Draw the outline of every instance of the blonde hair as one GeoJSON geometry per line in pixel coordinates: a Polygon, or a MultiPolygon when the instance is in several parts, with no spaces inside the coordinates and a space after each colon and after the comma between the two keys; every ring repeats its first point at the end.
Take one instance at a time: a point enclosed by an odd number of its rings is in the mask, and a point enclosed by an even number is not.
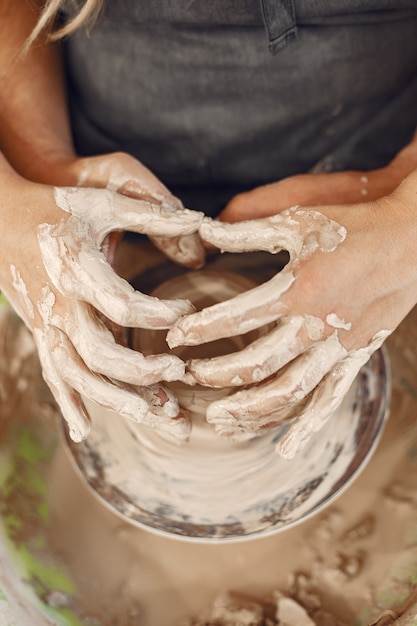
{"type": "Polygon", "coordinates": [[[65,0],[46,0],[42,9],[37,23],[26,43],[25,48],[28,49],[42,32],[47,31],[49,40],[55,41],[73,33],[82,25],[93,22],[96,18],[103,4],[103,0],[85,0],[82,6],[78,11],[63,27],[53,29],[59,12],[65,0]]]}

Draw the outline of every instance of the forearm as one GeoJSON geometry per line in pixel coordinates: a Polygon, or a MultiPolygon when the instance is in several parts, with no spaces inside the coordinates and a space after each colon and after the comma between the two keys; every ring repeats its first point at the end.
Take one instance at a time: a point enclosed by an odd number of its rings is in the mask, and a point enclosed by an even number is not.
{"type": "Polygon", "coordinates": [[[355,170],[320,173],[313,173],[294,175],[280,181],[259,187],[247,192],[239,194],[231,199],[220,215],[220,219],[227,222],[234,222],[273,215],[293,205],[308,206],[343,204],[355,204],[367,201],[372,201],[389,195],[411,174],[417,171],[417,130],[409,143],[401,149],[393,159],[386,166],[370,171],[359,171],[355,170]]]}
{"type": "Polygon", "coordinates": [[[32,0],[31,4],[25,0],[0,0],[0,22],[2,26],[2,34],[0,46],[0,147],[10,164],[23,176],[32,180],[57,184],[76,184],[68,176],[68,168],[62,168],[62,163],[69,163],[75,157],[71,136],[66,97],[65,85],[59,45],[37,40],[26,54],[22,54],[23,47],[36,22],[39,8],[39,0],[32,0]],[[62,175],[66,180],[59,180],[62,175]]]}

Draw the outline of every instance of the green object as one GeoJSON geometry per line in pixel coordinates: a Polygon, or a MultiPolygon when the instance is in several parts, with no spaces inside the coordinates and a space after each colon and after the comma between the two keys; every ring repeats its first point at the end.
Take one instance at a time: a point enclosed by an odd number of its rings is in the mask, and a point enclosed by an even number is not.
{"type": "MultiPolygon", "coordinates": [[[[77,615],[77,610],[73,608],[78,606],[74,585],[58,561],[54,559],[48,544],[47,533],[49,518],[47,471],[55,452],[56,441],[35,432],[29,425],[16,424],[13,428],[6,446],[0,449],[0,512],[2,524],[0,530],[17,577],[28,590],[28,602],[39,607],[41,612],[58,626],[83,626],[82,622],[77,615]]],[[[0,603],[11,604],[5,592],[0,587],[0,603]]],[[[9,620],[8,626],[14,626],[14,622],[9,620]]]]}

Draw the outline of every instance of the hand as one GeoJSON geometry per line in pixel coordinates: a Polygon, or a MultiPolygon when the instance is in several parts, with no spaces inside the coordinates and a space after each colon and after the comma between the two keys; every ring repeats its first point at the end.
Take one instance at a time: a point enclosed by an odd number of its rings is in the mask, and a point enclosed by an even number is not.
{"type": "Polygon", "coordinates": [[[89,433],[89,418],[83,403],[84,396],[131,419],[163,430],[180,439],[187,438],[190,426],[186,418],[180,414],[177,402],[158,382],[181,378],[184,370],[183,362],[172,355],[155,355],[147,357],[118,345],[100,318],[100,314],[122,326],[152,328],[169,328],[179,316],[194,310],[188,301],[161,301],[139,293],[113,272],[101,249],[103,242],[112,230],[126,230],[168,238],[189,236],[197,232],[202,218],[201,214],[183,209],[174,210],[164,203],[154,204],[148,201],[131,199],[114,191],[76,188],[54,188],[25,181],[16,175],[2,161],[0,174],[3,193],[0,220],[3,237],[0,259],[0,288],[34,334],[45,377],[69,425],[71,437],[78,442],[89,433]]]}
{"type": "Polygon", "coordinates": [[[283,270],[269,281],[228,301],[178,320],[167,336],[169,346],[198,344],[224,337],[241,334],[275,321],[277,327],[238,353],[211,359],[191,360],[187,365],[186,382],[219,387],[235,386],[244,388],[210,405],[206,419],[215,425],[218,433],[235,437],[259,433],[290,420],[292,425],[278,444],[278,452],[290,459],[325,422],[339,405],[361,366],[405,316],[417,301],[417,256],[415,250],[417,223],[415,215],[417,181],[414,173],[391,195],[380,200],[356,205],[297,208],[264,219],[230,224],[205,220],[200,230],[202,237],[220,249],[232,252],[264,250],[274,253],[282,249],[289,250],[290,260],[283,270]]]}
{"type": "Polygon", "coordinates": [[[350,171],[340,172],[300,174],[283,179],[277,182],[262,186],[235,196],[223,210],[219,217],[223,221],[231,223],[244,220],[255,219],[270,216],[295,205],[300,206],[309,206],[362,203],[372,201],[387,195],[393,191],[398,185],[417,165],[417,158],[409,159],[399,155],[394,161],[386,167],[368,172],[350,171]]]}
{"type": "MultiPolygon", "coordinates": [[[[85,158],[76,158],[71,162],[60,167],[59,177],[61,184],[63,175],[72,182],[63,183],[83,187],[106,188],[132,198],[150,201],[172,210],[183,210],[184,208],[180,200],[172,195],[170,191],[140,162],[126,153],[113,153],[111,154],[85,158]],[[64,174],[66,169],[69,174],[64,174]]],[[[205,256],[205,250],[197,233],[185,236],[166,238],[156,235],[151,238],[153,242],[167,257],[184,266],[195,268],[200,267],[204,264],[205,256]]]]}

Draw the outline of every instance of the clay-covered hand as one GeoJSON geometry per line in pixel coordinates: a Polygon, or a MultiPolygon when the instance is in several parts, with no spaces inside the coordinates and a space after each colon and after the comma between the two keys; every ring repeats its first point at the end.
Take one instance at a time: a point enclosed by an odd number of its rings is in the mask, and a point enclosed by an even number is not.
{"type": "Polygon", "coordinates": [[[33,331],[45,377],[69,425],[71,437],[78,442],[89,433],[89,418],[83,402],[83,396],[137,422],[156,427],[180,439],[187,439],[190,426],[186,418],[180,414],[177,401],[158,382],[182,378],[184,363],[173,355],[155,355],[146,357],[117,343],[103,321],[106,317],[122,327],[168,328],[181,316],[194,310],[188,301],[161,301],[137,292],[125,281],[114,273],[102,249],[103,243],[110,232],[127,230],[167,238],[187,237],[196,233],[203,215],[192,211],[172,207],[163,202],[157,204],[143,200],[134,200],[109,189],[57,188],[28,182],[8,172],[3,191],[3,210],[0,215],[3,237],[0,259],[0,288],[28,326],[33,331]]]}
{"type": "MultiPolygon", "coordinates": [[[[77,157],[62,165],[54,166],[61,183],[83,187],[106,188],[132,198],[146,200],[172,210],[183,210],[184,206],[151,171],[131,155],[121,152],[83,158],[77,157]]],[[[204,265],[205,251],[197,232],[190,235],[167,238],[155,235],[150,237],[155,245],[169,258],[184,266],[194,268],[204,265]]],[[[46,181],[53,184],[55,181],[46,181]]]]}
{"type": "Polygon", "coordinates": [[[417,302],[417,260],[414,243],[417,232],[417,220],[415,216],[417,180],[414,174],[392,194],[379,201],[348,206],[294,208],[268,218],[231,224],[204,220],[200,231],[203,238],[221,250],[232,252],[263,250],[275,253],[283,249],[290,253],[290,262],[269,281],[232,299],[180,319],[168,333],[167,339],[170,346],[199,344],[223,337],[232,336],[275,322],[275,327],[240,352],[211,359],[191,360],[187,366],[186,381],[216,387],[236,386],[242,389],[211,404],[206,416],[220,434],[247,437],[288,421],[292,424],[276,447],[282,456],[291,458],[326,421],[339,405],[360,368],[417,302]]]}

